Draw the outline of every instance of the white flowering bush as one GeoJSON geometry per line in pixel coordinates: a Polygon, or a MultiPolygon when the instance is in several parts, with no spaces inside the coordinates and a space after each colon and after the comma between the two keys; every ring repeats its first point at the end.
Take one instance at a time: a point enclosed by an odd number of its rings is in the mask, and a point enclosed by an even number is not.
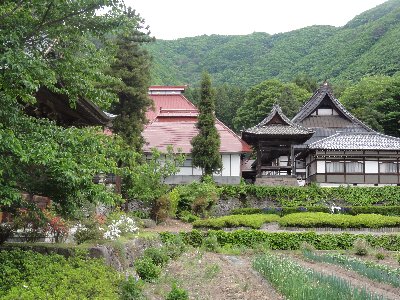
{"type": "Polygon", "coordinates": [[[112,220],[111,224],[108,225],[104,233],[104,237],[105,239],[114,240],[118,238],[122,235],[124,235],[132,233],[137,233],[138,229],[139,229],[134,219],[123,214],[117,219],[112,220]]]}

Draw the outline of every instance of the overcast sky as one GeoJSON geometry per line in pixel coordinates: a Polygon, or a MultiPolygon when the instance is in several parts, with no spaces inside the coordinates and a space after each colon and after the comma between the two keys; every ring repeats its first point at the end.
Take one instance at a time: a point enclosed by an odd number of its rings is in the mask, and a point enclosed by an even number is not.
{"type": "Polygon", "coordinates": [[[206,34],[236,35],[243,34],[249,34],[253,32],[266,32],[271,34],[289,31],[313,25],[324,25],[343,26],[354,17],[359,14],[386,1],[384,0],[332,0],[328,1],[318,0],[125,0],[126,4],[136,9],[150,27],[151,35],[159,39],[172,39],[196,36],[206,34]]]}

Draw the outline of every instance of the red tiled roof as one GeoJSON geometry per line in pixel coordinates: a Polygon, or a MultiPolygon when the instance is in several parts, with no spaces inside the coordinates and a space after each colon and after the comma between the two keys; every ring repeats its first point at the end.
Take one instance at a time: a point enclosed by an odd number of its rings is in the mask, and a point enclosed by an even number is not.
{"type": "Polygon", "coordinates": [[[160,110],[163,109],[171,110],[172,109],[197,110],[197,108],[187,99],[181,94],[165,94],[161,95],[155,94],[150,94],[149,97],[153,100],[154,104],[154,110],[147,111],[146,115],[147,119],[151,122],[160,114],[160,110]]]}
{"type": "Polygon", "coordinates": [[[154,85],[149,87],[149,91],[183,91],[185,90],[187,86],[160,86],[154,85]]]}
{"type": "MultiPolygon", "coordinates": [[[[183,153],[190,153],[192,148],[190,143],[192,138],[197,135],[198,131],[195,125],[197,121],[197,108],[187,99],[181,94],[150,94],[149,96],[154,102],[155,111],[148,111],[146,115],[150,122],[146,127],[143,133],[143,136],[147,143],[144,147],[144,151],[147,152],[152,148],[156,148],[161,151],[165,151],[168,145],[172,145],[176,151],[179,147],[183,153]]],[[[239,138],[236,134],[221,122],[217,119],[216,126],[221,138],[221,142],[220,153],[226,153],[251,152],[250,146],[239,138]]],[[[160,91],[164,88],[160,86],[160,91]]]]}
{"type": "MultiPolygon", "coordinates": [[[[147,143],[144,147],[144,152],[149,152],[152,148],[156,148],[162,151],[166,151],[168,145],[172,145],[175,150],[181,149],[182,153],[190,153],[192,148],[191,143],[192,138],[197,135],[198,131],[196,126],[197,118],[170,118],[170,120],[166,122],[160,121],[157,119],[146,127],[143,133],[143,136],[147,143]]],[[[221,140],[220,153],[226,153],[251,152],[251,148],[227,127],[217,120],[216,127],[220,135],[221,140]]]]}

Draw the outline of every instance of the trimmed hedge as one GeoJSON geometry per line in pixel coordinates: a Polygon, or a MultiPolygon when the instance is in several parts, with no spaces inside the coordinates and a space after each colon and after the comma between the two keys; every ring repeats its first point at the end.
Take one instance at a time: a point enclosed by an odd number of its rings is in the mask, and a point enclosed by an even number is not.
{"type": "Polygon", "coordinates": [[[219,187],[219,192],[222,197],[236,197],[244,200],[248,197],[254,197],[259,200],[268,199],[276,202],[281,206],[310,206],[321,205],[331,201],[343,201],[349,205],[360,206],[366,206],[375,204],[394,205],[400,205],[400,187],[396,186],[374,187],[355,187],[349,186],[325,188],[314,185],[303,187],[293,187],[277,186],[273,187],[267,186],[261,186],[246,184],[238,185],[223,185],[219,187]]]}
{"type": "MultiPolygon", "coordinates": [[[[282,216],[289,214],[301,212],[323,212],[330,213],[330,208],[327,206],[300,206],[298,207],[267,207],[262,209],[258,208],[240,208],[231,210],[230,215],[237,215],[260,214],[276,214],[282,216]]],[[[341,209],[340,214],[358,215],[359,214],[376,214],[392,216],[400,216],[400,206],[342,206],[341,209]]]]}
{"type": "MultiPolygon", "coordinates": [[[[197,230],[189,232],[183,232],[179,233],[182,237],[186,244],[196,247],[200,246],[205,238],[210,235],[216,236],[219,244],[223,246],[227,244],[237,245],[251,247],[261,244],[268,244],[271,250],[298,250],[303,242],[309,243],[319,250],[344,250],[351,249],[355,240],[359,238],[364,239],[373,247],[380,247],[387,250],[396,251],[400,250],[400,234],[370,235],[372,234],[352,234],[348,233],[332,234],[318,234],[314,232],[277,232],[273,233],[264,231],[254,230],[239,230],[228,232],[220,230],[210,230],[207,232],[201,232],[197,230]]],[[[165,242],[175,238],[175,234],[167,232],[160,233],[162,241],[165,242]]]]}
{"type": "Polygon", "coordinates": [[[314,213],[295,213],[284,216],[279,219],[279,225],[285,227],[300,227],[304,228],[321,227],[346,228],[371,228],[392,227],[396,227],[400,226],[400,217],[390,216],[386,216],[375,214],[361,214],[356,216],[339,214],[318,213],[312,212],[314,213]]]}
{"type": "Polygon", "coordinates": [[[237,215],[225,216],[217,218],[213,218],[200,220],[193,222],[193,227],[204,227],[218,229],[224,228],[239,227],[250,227],[255,229],[259,229],[264,223],[277,222],[280,217],[276,215],[256,214],[250,215],[237,215]]]}

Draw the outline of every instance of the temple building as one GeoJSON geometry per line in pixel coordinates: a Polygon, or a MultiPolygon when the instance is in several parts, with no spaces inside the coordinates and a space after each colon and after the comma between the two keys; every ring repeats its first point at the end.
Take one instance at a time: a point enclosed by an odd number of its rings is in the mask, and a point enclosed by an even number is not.
{"type": "MultiPolygon", "coordinates": [[[[173,146],[175,151],[179,150],[187,157],[180,169],[179,173],[166,179],[166,182],[172,184],[185,183],[189,183],[200,178],[202,174],[202,169],[192,166],[191,149],[191,139],[198,134],[198,130],[196,126],[198,114],[198,110],[183,94],[185,90],[186,86],[151,86],[149,89],[149,97],[154,101],[154,110],[150,110],[145,114],[149,122],[142,133],[146,143],[143,150],[146,155],[150,157],[153,147],[165,153],[168,146],[173,146]]],[[[225,125],[217,119],[215,125],[221,138],[220,153],[223,165],[221,172],[214,174],[214,180],[219,183],[236,184],[240,182],[242,174],[242,159],[243,155],[252,151],[250,146],[225,125]]]]}
{"type": "MultiPolygon", "coordinates": [[[[256,177],[263,178],[270,176],[268,172],[272,165],[276,169],[285,157],[291,157],[291,162],[285,165],[294,167],[291,174],[296,176],[299,181],[307,184],[314,182],[322,186],[357,185],[377,186],[382,185],[400,185],[400,138],[384,135],[373,130],[355,117],[335,98],[329,85],[325,82],[304,105],[297,114],[290,122],[281,122],[284,128],[291,128],[295,125],[302,129],[303,133],[299,132],[296,143],[294,130],[290,143],[290,152],[288,145],[288,136],[278,136],[275,140],[271,138],[277,131],[276,126],[271,126],[276,115],[280,115],[283,121],[282,113],[277,114],[278,108],[274,107],[270,115],[259,124],[242,132],[243,139],[248,142],[256,149],[258,154],[256,162],[251,166],[256,177]],[[273,153],[277,147],[282,150],[278,153],[266,155],[265,153],[273,153]],[[305,129],[309,131],[309,137],[305,138],[305,129]],[[257,138],[250,136],[255,134],[257,138]]],[[[277,178],[283,174],[275,174],[277,178]]]]}

